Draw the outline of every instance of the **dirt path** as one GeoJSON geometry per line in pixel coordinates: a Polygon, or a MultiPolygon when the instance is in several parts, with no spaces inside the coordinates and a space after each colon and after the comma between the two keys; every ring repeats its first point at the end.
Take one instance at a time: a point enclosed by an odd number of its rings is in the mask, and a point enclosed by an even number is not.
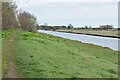
{"type": "Polygon", "coordinates": [[[11,36],[10,40],[9,40],[8,44],[7,48],[8,46],[7,50],[8,48],[8,57],[9,63],[8,64],[9,68],[7,78],[19,78],[17,71],[17,68],[13,58],[14,54],[14,50],[15,44],[16,33],[13,33],[11,36]]]}

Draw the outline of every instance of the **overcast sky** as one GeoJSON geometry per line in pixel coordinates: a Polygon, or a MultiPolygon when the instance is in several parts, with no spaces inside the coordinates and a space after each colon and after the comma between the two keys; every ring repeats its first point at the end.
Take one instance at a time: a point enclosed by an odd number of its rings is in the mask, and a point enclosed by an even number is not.
{"type": "Polygon", "coordinates": [[[50,25],[67,25],[71,23],[72,25],[77,27],[79,26],[83,26],[87,25],[96,26],[103,24],[110,24],[114,26],[118,26],[118,0],[26,0],[17,1],[18,9],[21,9],[27,11],[31,13],[38,18],[37,19],[37,20],[39,24],[49,23],[47,24],[50,25]]]}

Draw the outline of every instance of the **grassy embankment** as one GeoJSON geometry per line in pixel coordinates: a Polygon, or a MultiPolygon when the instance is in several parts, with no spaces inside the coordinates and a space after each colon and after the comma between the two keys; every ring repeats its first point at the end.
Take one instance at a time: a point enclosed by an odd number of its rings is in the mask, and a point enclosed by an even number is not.
{"type": "MultiPolygon", "coordinates": [[[[2,37],[0,37],[0,80],[2,77],[2,37]]],[[[1,31],[0,33],[1,35],[1,31]]]]}
{"type": "Polygon", "coordinates": [[[116,31],[108,30],[101,30],[103,31],[97,30],[99,31],[93,30],[79,30],[65,29],[59,29],[55,31],[66,32],[72,33],[83,34],[94,35],[98,36],[96,35],[101,36],[114,37],[120,37],[119,34],[120,36],[120,31],[116,31]]]}
{"type": "MultiPolygon", "coordinates": [[[[76,77],[84,78],[104,78],[113,77],[111,78],[117,77],[118,72],[118,52],[116,51],[114,51],[108,48],[104,48],[99,46],[97,46],[90,44],[83,43],[76,41],[65,39],[46,34],[40,33],[34,33],[21,31],[17,33],[15,44],[14,60],[18,68],[17,67],[18,70],[17,71],[21,73],[25,78],[41,78],[50,77],[62,78],[60,77],[67,78],[78,78],[76,77]]],[[[7,71],[9,67],[7,67],[7,65],[9,62],[7,59],[6,46],[8,39],[9,41],[9,36],[8,32],[12,34],[11,30],[3,33],[3,71],[4,77],[7,73],[7,71]],[[7,33],[7,38],[6,36],[7,33]]]]}

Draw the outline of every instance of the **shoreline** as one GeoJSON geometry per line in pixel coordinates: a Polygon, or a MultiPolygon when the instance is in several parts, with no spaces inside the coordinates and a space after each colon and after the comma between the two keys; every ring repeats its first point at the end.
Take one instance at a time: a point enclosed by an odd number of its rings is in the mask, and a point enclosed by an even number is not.
{"type": "MultiPolygon", "coordinates": [[[[104,47],[102,48],[107,48],[111,49],[115,51],[119,51],[119,50],[112,48],[109,46],[108,47],[103,45],[99,45],[95,43],[91,43],[90,41],[90,43],[86,42],[83,42],[79,40],[77,40],[75,41],[79,41],[83,43],[92,44],[94,45],[104,47]]],[[[55,36],[63,38],[65,37],[55,35],[52,36],[55,36]]],[[[53,31],[54,32],[60,32],[58,31],[53,31]]],[[[68,32],[63,32],[63,34],[66,33],[68,32]]],[[[120,39],[118,38],[113,38],[114,39],[120,39]]],[[[46,34],[50,34],[46,32],[45,33],[46,34]]],[[[44,33],[44,32],[40,32],[40,33],[44,33]]],[[[73,40],[75,39],[71,39],[69,40],[73,40]]],[[[108,38],[110,37],[105,37],[108,38]]],[[[75,34],[74,32],[73,34],[75,34]]],[[[52,35],[51,33],[50,35],[52,35]]],[[[69,33],[68,35],[70,35],[69,33]]],[[[69,39],[68,37],[67,39],[69,39]]],[[[91,36],[92,36],[92,35],[91,34],[91,36]]],[[[99,35],[99,37],[100,37],[100,36],[99,35]]],[[[65,39],[66,39],[67,38],[65,38],[65,39]]],[[[51,32],[52,32],[52,31],[51,31],[51,32]]],[[[111,39],[112,39],[112,38],[111,38],[111,39]]]]}
{"type": "Polygon", "coordinates": [[[58,32],[63,32],[67,33],[80,34],[89,35],[93,36],[106,37],[112,38],[116,38],[120,39],[120,36],[115,36],[103,35],[95,34],[83,33],[78,33],[70,31],[55,31],[58,32]]]}

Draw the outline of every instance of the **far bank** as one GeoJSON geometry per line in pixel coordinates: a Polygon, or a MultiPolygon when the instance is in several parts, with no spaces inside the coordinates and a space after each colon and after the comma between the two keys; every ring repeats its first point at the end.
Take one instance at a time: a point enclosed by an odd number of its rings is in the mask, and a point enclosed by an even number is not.
{"type": "Polygon", "coordinates": [[[54,31],[62,32],[71,33],[78,34],[82,34],[96,36],[107,37],[116,38],[120,38],[120,31],[118,30],[113,31],[115,30],[82,30],[68,29],[58,29],[54,31]]]}

